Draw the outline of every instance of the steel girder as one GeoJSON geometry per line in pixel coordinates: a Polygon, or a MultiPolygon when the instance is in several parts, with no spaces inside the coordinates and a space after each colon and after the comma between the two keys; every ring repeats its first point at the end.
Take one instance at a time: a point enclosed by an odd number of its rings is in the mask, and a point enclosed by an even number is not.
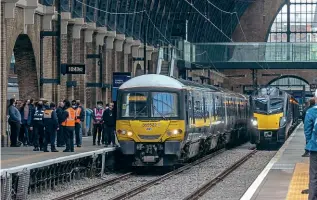
{"type": "MultiPolygon", "coordinates": [[[[202,13],[200,14],[190,5],[184,0],[61,0],[62,12],[71,12],[73,18],[83,17],[86,22],[96,22],[98,27],[106,27],[110,30],[114,30],[127,36],[131,36],[142,41],[144,36],[143,29],[144,22],[147,26],[147,33],[148,43],[154,45],[160,44],[167,45],[171,40],[171,34],[176,20],[188,20],[188,40],[193,43],[202,42],[227,42],[230,40],[226,36],[230,38],[238,23],[236,15],[222,12],[207,2],[209,1],[221,9],[228,12],[238,12],[238,19],[252,2],[248,1],[230,0],[223,1],[215,0],[187,0],[202,13]],[[115,15],[110,13],[135,13],[128,15],[115,15]],[[206,18],[213,22],[223,33],[216,29],[206,18]],[[141,11],[145,9],[148,14],[144,16],[141,11]],[[98,8],[93,9],[92,7],[98,8]]],[[[55,0],[39,0],[43,5],[52,5],[55,0]]]]}

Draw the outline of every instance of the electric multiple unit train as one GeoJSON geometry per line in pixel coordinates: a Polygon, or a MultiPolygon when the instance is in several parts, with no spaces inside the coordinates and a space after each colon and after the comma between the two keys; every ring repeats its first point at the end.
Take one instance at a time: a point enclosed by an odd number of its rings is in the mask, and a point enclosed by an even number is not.
{"type": "Polygon", "coordinates": [[[199,155],[205,154],[221,145],[236,144],[249,139],[247,128],[250,121],[250,105],[248,97],[240,94],[223,90],[213,86],[199,84],[188,81],[175,79],[171,77],[154,74],[149,74],[133,78],[122,84],[118,91],[117,102],[117,110],[116,133],[125,161],[130,163],[133,166],[171,166],[175,164],[185,162],[199,155]]]}
{"type": "Polygon", "coordinates": [[[300,116],[299,104],[297,100],[289,94],[284,91],[278,89],[274,87],[268,87],[257,90],[253,96],[252,111],[253,109],[253,117],[251,120],[250,133],[251,131],[251,143],[256,144],[258,147],[273,143],[277,144],[280,143],[284,143],[289,136],[292,130],[298,125],[300,116]]]}

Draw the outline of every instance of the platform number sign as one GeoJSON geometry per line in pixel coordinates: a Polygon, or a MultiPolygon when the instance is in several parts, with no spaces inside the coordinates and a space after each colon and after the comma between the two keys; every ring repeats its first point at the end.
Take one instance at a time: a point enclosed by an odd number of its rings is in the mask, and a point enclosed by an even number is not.
{"type": "Polygon", "coordinates": [[[62,74],[85,74],[85,64],[62,64],[61,69],[62,67],[62,74]]]}

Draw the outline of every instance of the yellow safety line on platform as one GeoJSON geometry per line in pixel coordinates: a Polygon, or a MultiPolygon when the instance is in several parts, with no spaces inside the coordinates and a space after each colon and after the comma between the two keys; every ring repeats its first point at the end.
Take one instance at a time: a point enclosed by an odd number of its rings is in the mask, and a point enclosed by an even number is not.
{"type": "Polygon", "coordinates": [[[289,186],[288,194],[286,200],[307,200],[308,198],[308,194],[302,194],[302,191],[308,189],[309,181],[309,164],[303,163],[297,163],[293,174],[291,182],[289,186]]]}

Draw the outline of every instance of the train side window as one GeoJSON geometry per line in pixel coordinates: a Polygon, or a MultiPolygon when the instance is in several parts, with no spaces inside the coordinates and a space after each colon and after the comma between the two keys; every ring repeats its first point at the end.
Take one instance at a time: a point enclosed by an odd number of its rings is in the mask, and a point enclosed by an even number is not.
{"type": "Polygon", "coordinates": [[[188,109],[185,108],[186,120],[186,125],[190,124],[189,123],[189,118],[190,120],[189,115],[190,105],[190,101],[188,99],[188,95],[186,92],[185,97],[185,105],[188,109]]]}
{"type": "Polygon", "coordinates": [[[192,95],[192,120],[194,125],[195,123],[195,112],[196,114],[194,102],[194,98],[192,95]]]}
{"type": "Polygon", "coordinates": [[[203,111],[202,109],[203,113],[203,116],[202,116],[204,120],[205,123],[206,121],[206,115],[207,117],[206,113],[207,115],[206,104],[205,97],[203,97],[203,111]]]}

